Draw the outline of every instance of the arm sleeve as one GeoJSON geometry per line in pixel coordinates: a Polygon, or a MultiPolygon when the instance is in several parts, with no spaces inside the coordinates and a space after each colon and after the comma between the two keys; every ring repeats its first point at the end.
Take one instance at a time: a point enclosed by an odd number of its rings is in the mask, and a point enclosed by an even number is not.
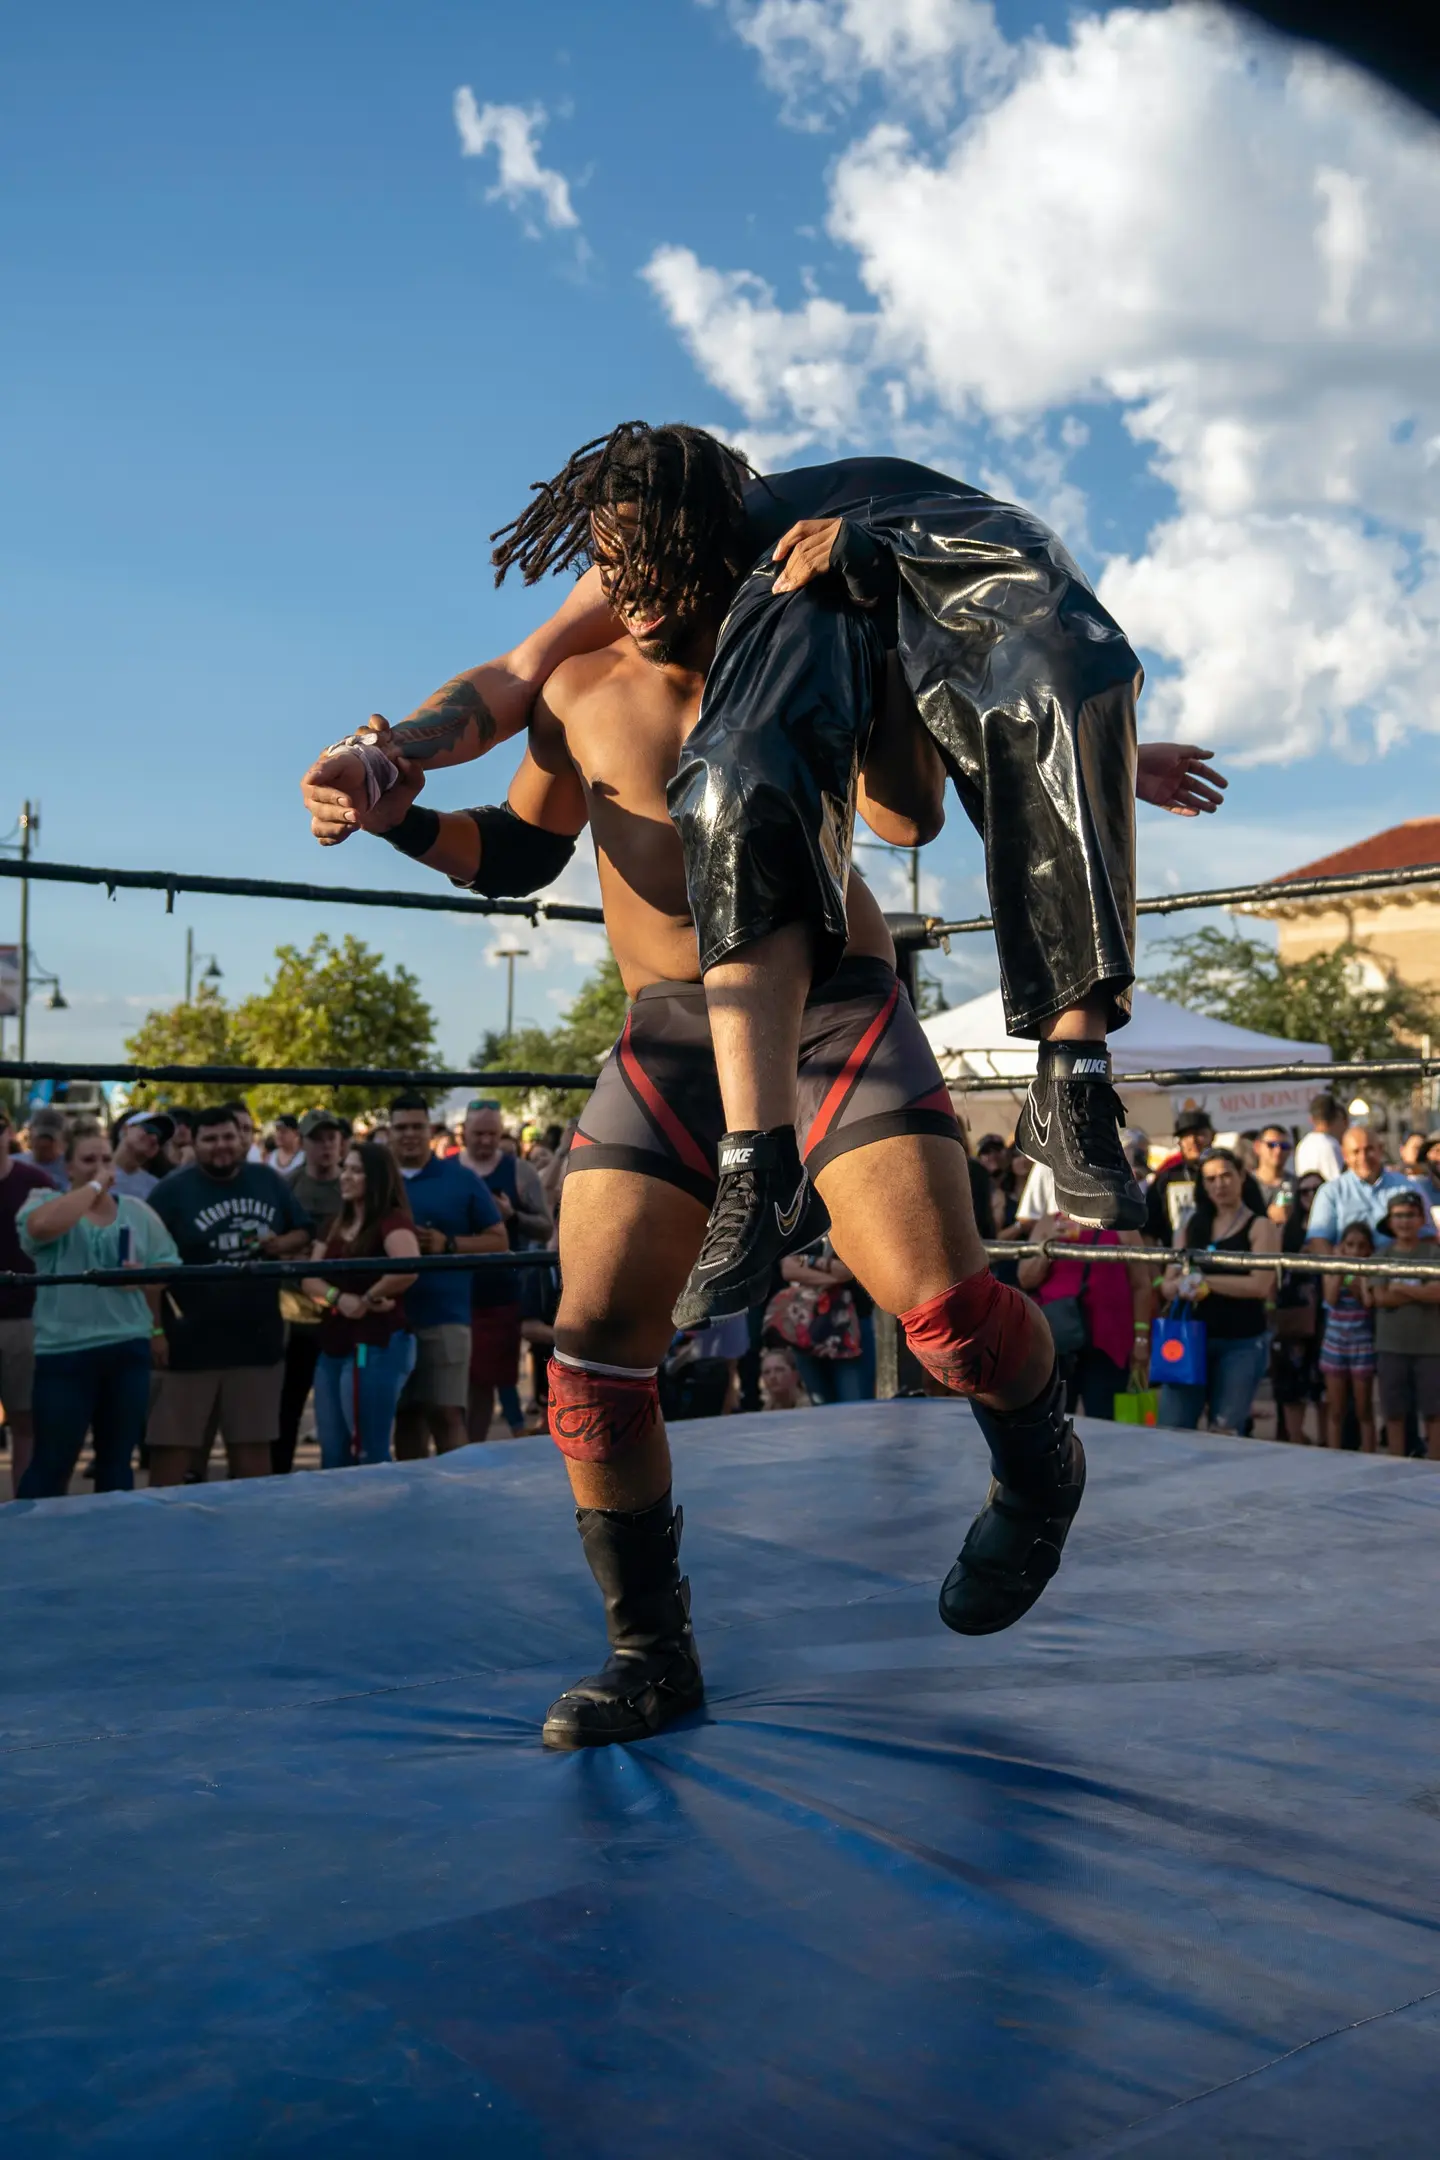
{"type": "Polygon", "coordinates": [[[472,819],[480,835],[480,866],[467,888],[488,897],[515,897],[537,892],[555,881],[570,861],[575,851],[576,837],[557,834],[524,820],[507,805],[471,808],[462,813],[472,819]]]}

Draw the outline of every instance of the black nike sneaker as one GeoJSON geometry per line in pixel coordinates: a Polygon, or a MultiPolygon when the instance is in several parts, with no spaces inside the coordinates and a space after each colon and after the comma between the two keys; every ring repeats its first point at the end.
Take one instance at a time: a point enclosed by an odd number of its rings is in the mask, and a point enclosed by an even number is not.
{"type": "Polygon", "coordinates": [[[684,1516],[667,1493],[651,1507],[636,1513],[578,1508],[576,1518],[586,1559],[604,1598],[611,1652],[600,1672],[569,1687],[549,1709],[541,1738],[548,1749],[570,1750],[643,1740],[704,1702],[704,1683],[690,1622],[689,1582],[680,1575],[678,1555],[684,1516]]]}
{"type": "Polygon", "coordinates": [[[1124,1107],[1113,1087],[1111,1062],[1105,1043],[1040,1043],[1038,1069],[1016,1127],[1016,1147],[1053,1171],[1057,1208],[1076,1221],[1089,1226],[1127,1230],[1143,1228],[1146,1218],[1146,1201],[1121,1146],[1119,1129],[1125,1118],[1124,1107]]]}
{"type": "Polygon", "coordinates": [[[689,1329],[746,1311],[767,1295],[775,1266],[783,1256],[817,1240],[828,1227],[828,1216],[800,1161],[794,1128],[788,1125],[765,1132],[745,1131],[724,1134],[718,1149],[719,1182],[701,1251],[672,1315],[676,1328],[689,1329]]]}

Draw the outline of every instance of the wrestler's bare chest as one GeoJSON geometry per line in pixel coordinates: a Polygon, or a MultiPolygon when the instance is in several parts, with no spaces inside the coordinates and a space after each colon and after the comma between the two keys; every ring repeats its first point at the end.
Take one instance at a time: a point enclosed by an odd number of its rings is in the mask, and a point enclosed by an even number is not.
{"type": "Polygon", "coordinates": [[[631,990],[648,981],[696,978],[698,960],[685,883],[682,847],[667,808],[666,790],[679,765],[683,744],[699,714],[700,690],[680,691],[667,676],[643,663],[616,669],[564,712],[565,744],[585,790],[607,925],[621,970],[631,990]]]}

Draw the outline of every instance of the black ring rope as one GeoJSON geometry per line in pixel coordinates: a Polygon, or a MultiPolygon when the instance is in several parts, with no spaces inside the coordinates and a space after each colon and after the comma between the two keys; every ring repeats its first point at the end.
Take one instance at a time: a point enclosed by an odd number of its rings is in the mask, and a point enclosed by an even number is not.
{"type": "MultiPolygon", "coordinates": [[[[1137,915],[1160,915],[1207,908],[1235,908],[1332,897],[1341,898],[1358,893],[1402,889],[1409,886],[1440,883],[1440,862],[1386,871],[1278,881],[1140,898],[1136,903],[1137,915]]],[[[948,921],[925,918],[924,929],[930,940],[993,930],[993,917],[948,921]]],[[[920,932],[910,934],[918,941],[920,932]]]]}
{"type": "MultiPolygon", "coordinates": [[[[559,1254],[549,1249],[501,1253],[355,1258],[240,1261],[189,1266],[177,1263],[50,1274],[0,1271],[0,1290],[80,1286],[134,1288],[157,1283],[179,1288],[195,1283],[234,1281],[237,1277],[277,1281],[354,1272],[498,1271],[520,1267],[559,1267],[559,1254]]],[[[1170,1267],[1189,1263],[1205,1272],[1273,1272],[1298,1275],[1346,1274],[1379,1279],[1440,1279],[1440,1258],[1343,1260],[1334,1255],[1213,1252],[1175,1248],[1081,1245],[1052,1239],[1028,1242],[984,1241],[986,1258],[1016,1260],[1038,1258],[1170,1267]]]]}
{"type": "MultiPolygon", "coordinates": [[[[541,1087],[559,1090],[593,1089],[597,1073],[564,1074],[539,1071],[420,1071],[374,1068],[114,1064],[0,1060],[0,1079],[67,1081],[85,1079],[108,1083],[146,1082],[232,1084],[238,1086],[267,1083],[324,1086],[369,1086],[384,1089],[459,1087],[541,1087]]],[[[1318,1089],[1333,1083],[1372,1080],[1414,1081],[1440,1073],[1440,1057],[1339,1064],[1310,1062],[1288,1065],[1193,1067],[1116,1074],[1115,1086],[1122,1090],[1148,1086],[1172,1090],[1213,1084],[1314,1079],[1318,1089]]],[[[953,1092],[1012,1092],[1029,1086],[1030,1073],[988,1075],[969,1073],[945,1081],[953,1092]]],[[[940,1049],[940,1058],[993,1053],[940,1049]]]]}
{"type": "MultiPolygon", "coordinates": [[[[111,898],[119,889],[160,891],[167,895],[167,912],[172,912],[175,895],[182,893],[521,917],[535,924],[551,921],[604,924],[600,908],[536,899],[490,899],[456,893],[433,893],[199,875],[167,871],[109,869],[93,866],[0,858],[0,877],[104,886],[111,898]]],[[[1280,881],[1144,897],[1136,903],[1137,915],[1162,915],[1192,910],[1278,904],[1440,883],[1440,862],[1386,871],[1280,881]]],[[[992,917],[946,921],[930,917],[897,932],[901,943],[927,945],[943,938],[993,930],[992,917]]]]}
{"type": "MultiPolygon", "coordinates": [[[[487,914],[520,915],[532,921],[604,922],[601,910],[538,900],[510,901],[237,878],[202,877],[170,872],[131,871],[0,858],[0,876],[106,885],[112,899],[117,888],[164,890],[169,912],[176,892],[316,901],[487,914]]],[[[83,1078],[112,1084],[139,1081],[246,1085],[264,1082],[321,1086],[594,1088],[597,1075],[532,1072],[412,1072],[376,1068],[147,1065],[114,1063],[85,1065],[52,1061],[0,1061],[0,1078],[60,1081],[83,1078]]],[[[1314,1078],[1318,1084],[1365,1080],[1422,1080],[1440,1071],[1440,1057],[1372,1063],[1197,1067],[1149,1070],[1116,1076],[1119,1086],[1185,1089],[1228,1083],[1264,1084],[1314,1078]]],[[[1383,872],[1212,889],[1194,893],[1154,896],[1137,902],[1137,913],[1162,915],[1186,909],[1312,899],[1440,882],[1440,863],[1383,872]]],[[[949,936],[993,929],[991,917],[947,922],[931,918],[896,929],[897,943],[929,946],[949,936]]],[[[956,1092],[1004,1091],[1010,1080],[1027,1083],[1030,1076],[966,1074],[946,1083],[956,1092]]]]}
{"type": "MultiPolygon", "coordinates": [[[[1315,1079],[1317,1092],[1329,1089],[1331,1084],[1375,1079],[1418,1080],[1440,1072],[1440,1057],[1341,1064],[1316,1062],[1282,1065],[1198,1067],[1116,1073],[1113,1084],[1120,1091],[1146,1086],[1172,1090],[1232,1082],[1269,1083],[1288,1080],[1315,1079]]],[[[1028,1073],[984,1075],[969,1073],[945,1081],[953,1092],[993,1091],[1012,1092],[1029,1087],[1033,1074],[1028,1073]]],[[[995,1053],[960,1048],[935,1050],[938,1058],[984,1056],[995,1053]]]]}
{"type": "Polygon", "coordinates": [[[166,912],[171,914],[177,893],[269,899],[525,918],[535,925],[548,921],[602,924],[600,908],[536,898],[492,899],[454,892],[423,892],[210,876],[175,872],[114,869],[43,861],[0,858],[0,876],[46,882],[102,885],[113,900],[117,890],[155,890],[167,894],[166,912]]]}
{"type": "Polygon", "coordinates": [[[248,1085],[270,1083],[286,1083],[320,1086],[373,1086],[380,1091],[448,1087],[545,1087],[560,1090],[594,1088],[597,1073],[564,1074],[524,1071],[458,1071],[420,1072],[404,1069],[321,1067],[272,1067],[187,1065],[81,1064],[52,1061],[0,1061],[0,1078],[65,1081],[83,1079],[105,1082],[138,1081],[248,1085]]]}

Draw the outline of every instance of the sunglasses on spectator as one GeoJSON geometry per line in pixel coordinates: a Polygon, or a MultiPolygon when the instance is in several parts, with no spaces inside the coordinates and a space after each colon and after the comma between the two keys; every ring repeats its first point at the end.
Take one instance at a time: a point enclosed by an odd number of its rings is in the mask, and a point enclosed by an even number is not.
{"type": "Polygon", "coordinates": [[[1259,1145],[1268,1149],[1284,1151],[1288,1151],[1292,1144],[1289,1140],[1278,1138],[1273,1139],[1265,1138],[1260,1141],[1259,1145]]]}

